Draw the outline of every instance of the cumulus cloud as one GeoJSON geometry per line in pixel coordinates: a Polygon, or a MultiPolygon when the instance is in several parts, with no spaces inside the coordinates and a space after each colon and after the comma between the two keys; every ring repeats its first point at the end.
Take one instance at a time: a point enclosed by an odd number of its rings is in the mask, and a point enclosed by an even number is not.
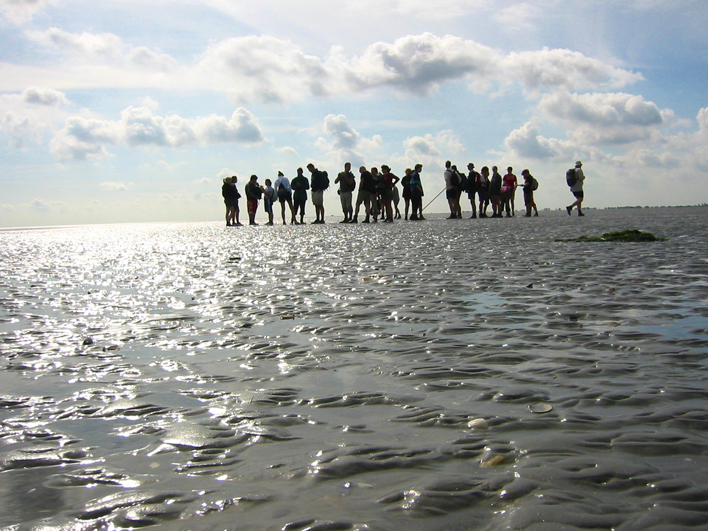
{"type": "Polygon", "coordinates": [[[47,88],[29,87],[22,92],[22,98],[26,103],[40,105],[53,106],[57,107],[66,105],[70,102],[62,92],[47,88]]]}
{"type": "Polygon", "coordinates": [[[334,147],[341,149],[352,149],[356,147],[360,138],[360,134],[349,125],[347,118],[343,115],[337,115],[329,114],[324,121],[324,132],[334,138],[334,147]]]}
{"type": "Polygon", "coordinates": [[[127,44],[118,36],[110,33],[97,34],[85,32],[79,34],[67,32],[54,27],[43,31],[29,31],[25,34],[33,41],[46,47],[65,57],[68,62],[75,63],[82,68],[86,68],[87,64],[93,64],[99,66],[110,66],[139,71],[155,71],[159,74],[176,71],[179,65],[177,61],[167,54],[142,46],[134,47],[127,44]]]}
{"type": "Polygon", "coordinates": [[[544,92],[558,89],[575,90],[624,86],[642,79],[640,75],[570,50],[550,49],[508,54],[473,41],[451,35],[439,36],[429,33],[402,37],[392,42],[374,42],[358,55],[347,55],[341,47],[333,47],[325,57],[308,54],[289,41],[266,35],[228,38],[214,43],[192,64],[181,64],[167,54],[141,46],[128,45],[114,34],[69,33],[56,27],[43,31],[27,32],[30,38],[61,55],[63,70],[76,73],[71,78],[78,86],[145,86],[171,88],[175,86],[222,91],[231,95],[236,101],[286,104],[310,97],[334,97],[387,87],[401,93],[425,96],[435,92],[442,83],[458,80],[465,80],[473,91],[483,92],[501,84],[519,84],[526,93],[535,97],[544,92]]]}
{"type": "Polygon", "coordinates": [[[100,187],[108,191],[113,192],[121,192],[129,190],[129,185],[125,183],[121,182],[115,182],[107,181],[99,184],[100,187]]]}
{"type": "Polygon", "coordinates": [[[521,127],[511,132],[505,140],[505,146],[516,154],[522,157],[534,159],[546,159],[556,157],[559,153],[557,146],[552,145],[558,141],[549,140],[540,135],[537,127],[529,122],[521,127]]]}
{"type": "Polygon", "coordinates": [[[196,66],[197,70],[203,78],[209,80],[242,101],[256,101],[282,103],[301,99],[303,95],[327,95],[326,87],[328,75],[321,59],[306,54],[289,42],[269,36],[249,36],[223,40],[209,47],[196,66]]]}
{"type": "Polygon", "coordinates": [[[35,142],[40,142],[44,133],[53,128],[55,123],[66,118],[68,112],[63,108],[69,106],[69,101],[62,92],[48,88],[30,87],[18,94],[6,94],[0,95],[0,132],[4,132],[8,136],[10,145],[17,149],[24,149],[27,145],[28,140],[35,142]]]}
{"type": "Polygon", "coordinates": [[[249,143],[258,143],[264,140],[262,132],[254,117],[248,110],[239,107],[230,118],[216,115],[194,119],[186,119],[176,115],[158,116],[146,107],[131,107],[122,111],[120,120],[115,121],[92,119],[75,116],[68,119],[64,127],[54,136],[49,149],[61,160],[81,160],[106,157],[108,153],[106,146],[123,144],[130,146],[156,146],[179,147],[195,144],[203,145],[226,142],[249,143]]]}
{"type": "Polygon", "coordinates": [[[553,49],[543,48],[542,50],[516,53],[511,53],[498,62],[507,82],[520,84],[527,93],[536,94],[543,90],[556,89],[576,90],[608,87],[615,88],[622,87],[643,80],[641,74],[631,72],[608,64],[601,61],[567,49],[553,49]]]}
{"type": "Polygon", "coordinates": [[[41,10],[46,6],[56,4],[58,0],[0,0],[0,12],[11,21],[15,23],[22,23],[32,18],[34,14],[41,10]]]}
{"type": "Polygon", "coordinates": [[[580,142],[591,144],[606,143],[619,144],[652,138],[656,133],[656,128],[664,123],[664,118],[659,108],[652,102],[647,101],[641,96],[622,93],[600,93],[578,94],[563,92],[557,92],[543,97],[539,104],[539,110],[547,119],[557,122],[564,122],[576,128],[571,134],[580,142]]]}
{"type": "Polygon", "coordinates": [[[369,46],[361,57],[351,59],[342,67],[349,85],[359,90],[382,86],[390,86],[405,91],[422,95],[431,93],[443,82],[475,75],[484,77],[491,75],[494,67],[500,61],[500,55],[492,49],[474,42],[449,35],[438,37],[429,33],[419,35],[402,37],[391,43],[380,42],[369,46]]]}

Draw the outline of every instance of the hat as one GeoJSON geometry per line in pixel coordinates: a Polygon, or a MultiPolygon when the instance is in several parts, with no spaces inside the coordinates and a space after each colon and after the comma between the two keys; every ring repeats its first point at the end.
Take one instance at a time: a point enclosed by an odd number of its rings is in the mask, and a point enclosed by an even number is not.
{"type": "Polygon", "coordinates": [[[278,171],[278,176],[284,176],[284,175],[282,171],[278,171]]]}
{"type": "Polygon", "coordinates": [[[576,161],[575,166],[582,166],[582,162],[580,161],[576,161]]]}

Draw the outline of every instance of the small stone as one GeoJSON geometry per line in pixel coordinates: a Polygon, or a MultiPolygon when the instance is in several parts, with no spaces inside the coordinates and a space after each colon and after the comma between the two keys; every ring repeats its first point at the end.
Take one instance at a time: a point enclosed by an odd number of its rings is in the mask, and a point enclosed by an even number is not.
{"type": "Polygon", "coordinates": [[[489,427],[488,423],[485,419],[481,418],[477,418],[477,419],[470,420],[468,423],[468,427],[474,429],[486,429],[489,427]]]}
{"type": "Polygon", "coordinates": [[[498,466],[504,464],[506,460],[504,456],[500,455],[497,455],[484,459],[479,463],[482,468],[489,468],[498,466]]]}
{"type": "Polygon", "coordinates": [[[553,407],[549,404],[543,403],[538,403],[534,404],[529,404],[528,408],[531,412],[539,414],[546,413],[552,411],[553,407]]]}

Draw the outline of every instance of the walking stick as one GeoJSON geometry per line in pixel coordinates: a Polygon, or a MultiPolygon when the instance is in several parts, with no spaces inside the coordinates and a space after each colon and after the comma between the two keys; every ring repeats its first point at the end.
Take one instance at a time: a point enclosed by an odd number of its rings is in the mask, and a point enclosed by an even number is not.
{"type": "Polygon", "coordinates": [[[427,205],[421,209],[421,213],[423,209],[424,210],[436,199],[444,192],[445,192],[447,188],[443,188],[427,205]]]}

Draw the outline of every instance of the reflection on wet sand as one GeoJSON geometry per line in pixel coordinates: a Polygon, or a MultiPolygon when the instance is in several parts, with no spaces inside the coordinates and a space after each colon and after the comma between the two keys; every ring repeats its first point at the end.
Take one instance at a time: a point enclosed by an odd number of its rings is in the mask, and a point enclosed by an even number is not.
{"type": "Polygon", "coordinates": [[[219,224],[166,224],[0,232],[0,526],[16,530],[48,528],[87,529],[159,526],[170,529],[310,530],[625,529],[704,529],[708,495],[706,468],[708,415],[705,370],[708,347],[708,215],[699,208],[589,212],[582,220],[551,212],[534,219],[444,220],[371,226],[334,224],[226,230],[219,224]],[[636,227],[669,239],[650,243],[590,243],[554,241],[636,227]]]}

